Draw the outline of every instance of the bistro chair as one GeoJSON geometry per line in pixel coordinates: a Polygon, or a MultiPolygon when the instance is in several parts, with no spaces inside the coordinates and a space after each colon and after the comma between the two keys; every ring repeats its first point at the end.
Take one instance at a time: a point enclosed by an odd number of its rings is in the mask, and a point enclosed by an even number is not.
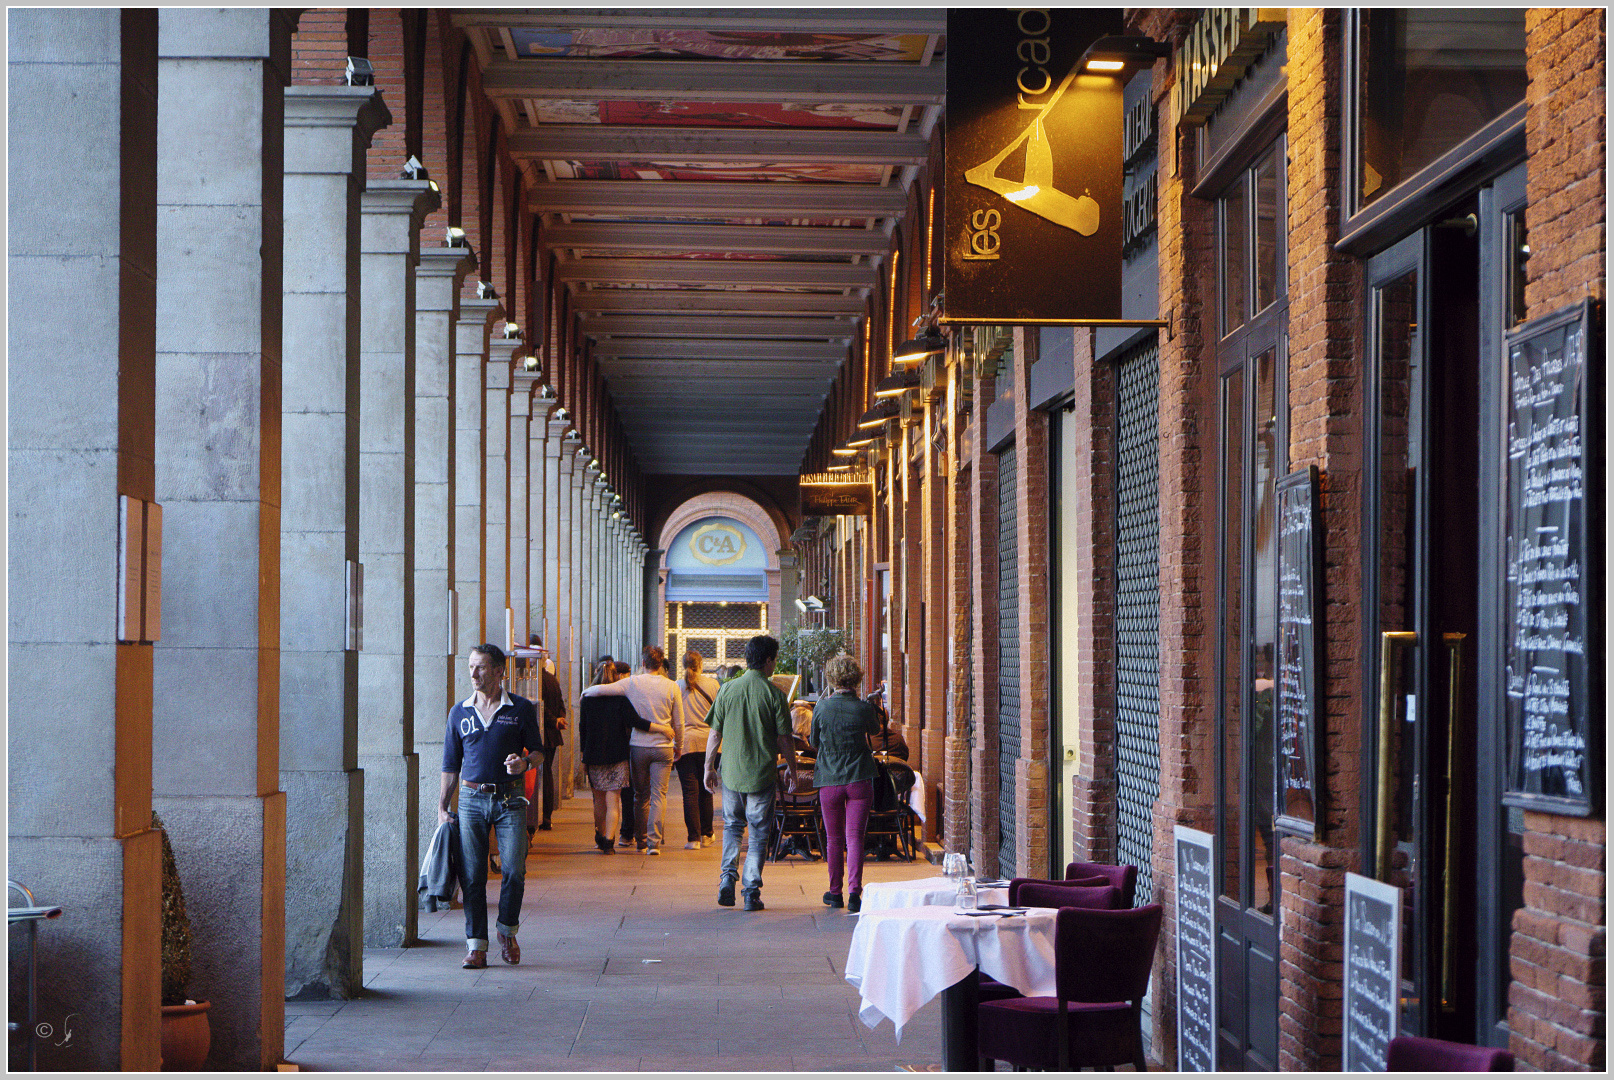
{"type": "MultiPolygon", "coordinates": [[[[1042,881],[1034,879],[1011,879],[1008,891],[1010,906],[1063,907],[1079,907],[1099,909],[1121,909],[1122,893],[1101,877],[1073,881],[1042,881]]],[[[1022,996],[1013,987],[983,974],[979,977],[978,1000],[982,1002],[1003,1000],[1022,996]]]]}
{"type": "Polygon", "coordinates": [[[915,774],[912,768],[899,759],[881,761],[882,773],[876,776],[874,784],[874,802],[869,817],[866,832],[866,850],[873,849],[872,838],[879,836],[894,838],[902,859],[912,861],[915,857],[913,830],[914,814],[907,800],[915,782],[915,774]]]}
{"type": "Polygon", "coordinates": [[[784,765],[779,765],[779,789],[774,806],[774,837],[769,860],[778,862],[794,850],[811,859],[822,857],[827,849],[818,796],[810,771],[798,770],[797,786],[793,790],[787,786],[784,765]],[[806,840],[805,851],[801,851],[801,840],[806,840]]]}
{"type": "Polygon", "coordinates": [[[1081,862],[1072,862],[1067,865],[1065,876],[1067,880],[1083,879],[1101,875],[1110,884],[1121,890],[1123,901],[1120,907],[1129,908],[1136,906],[1136,882],[1139,868],[1129,865],[1117,865],[1081,862]]]}
{"type": "Polygon", "coordinates": [[[1514,1055],[1504,1049],[1468,1045],[1435,1038],[1411,1036],[1397,1036],[1389,1042],[1386,1060],[1386,1072],[1515,1071],[1514,1055]]]}
{"type": "Polygon", "coordinates": [[[1022,997],[981,1003],[978,1008],[978,1042],[981,1071],[994,1071],[996,1060],[1021,1068],[1071,1070],[1132,1064],[1139,1072],[1147,1069],[1141,1030],[1141,1001],[1147,990],[1162,919],[1162,906],[1153,904],[1140,908],[1109,910],[1063,907],[1057,912],[1055,934],[1056,993],[1055,997],[1022,997]]]}

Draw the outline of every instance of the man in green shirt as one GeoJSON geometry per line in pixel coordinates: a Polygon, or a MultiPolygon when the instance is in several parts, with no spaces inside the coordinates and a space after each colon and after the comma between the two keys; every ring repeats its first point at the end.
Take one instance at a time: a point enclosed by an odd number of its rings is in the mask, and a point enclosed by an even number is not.
{"type": "Polygon", "coordinates": [[[769,635],[751,637],[746,647],[747,672],[722,686],[706,719],[711,729],[706,749],[705,787],[716,796],[721,790],[724,825],[718,904],[722,906],[735,906],[735,881],[741,880],[746,912],[764,910],[760,896],[762,866],[768,852],[778,776],[776,763],[779,753],[785,756],[789,784],[794,788],[797,768],[788,706],[784,693],[769,680],[776,666],[779,642],[769,635]],[[751,833],[743,880],[738,873],[739,845],[748,825],[751,833]],[[721,747],[721,779],[717,762],[721,747]]]}

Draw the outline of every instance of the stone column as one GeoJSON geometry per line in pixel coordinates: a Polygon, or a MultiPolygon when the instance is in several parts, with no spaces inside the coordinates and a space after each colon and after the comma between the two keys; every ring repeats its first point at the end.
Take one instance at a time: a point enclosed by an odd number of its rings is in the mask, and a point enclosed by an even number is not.
{"type": "Polygon", "coordinates": [[[456,322],[455,365],[454,515],[455,527],[454,565],[455,619],[457,646],[454,667],[455,686],[463,687],[465,665],[470,649],[483,641],[483,566],[487,536],[484,517],[485,461],[485,406],[484,373],[491,326],[504,315],[502,306],[494,299],[460,298],[460,316],[456,322]]]}
{"type": "Polygon", "coordinates": [[[429,838],[437,828],[437,799],[447,712],[453,703],[460,669],[450,628],[456,537],[455,415],[456,369],[455,336],[461,283],[476,261],[469,247],[432,246],[421,250],[416,270],[415,415],[415,571],[414,575],[415,639],[413,679],[415,748],[418,768],[417,835],[429,838]]]}
{"type": "Polygon", "coordinates": [[[590,664],[606,651],[602,628],[602,556],[604,525],[600,505],[603,485],[600,468],[596,461],[591,461],[588,467],[584,489],[586,558],[579,584],[581,589],[588,646],[585,655],[590,664]]]}
{"type": "Polygon", "coordinates": [[[438,196],[424,180],[371,181],[363,196],[360,422],[360,549],[364,570],[364,630],[359,662],[359,761],[365,772],[365,944],[376,948],[413,944],[417,925],[416,888],[419,870],[419,770],[414,748],[414,711],[415,305],[415,274],[422,220],[438,206],[438,196]]]}
{"type": "MultiPolygon", "coordinates": [[[[38,1040],[38,1066],[50,1070],[155,1070],[160,1065],[160,836],[149,826],[152,797],[152,644],[141,625],[139,590],[128,627],[119,629],[120,514],[127,498],[139,538],[144,504],[154,501],[153,454],[158,74],[156,9],[14,9],[8,20],[9,149],[8,346],[9,440],[8,693],[8,873],[45,904],[63,903],[68,914],[38,932],[39,1022],[76,1033],[64,1046],[61,1035],[38,1040]],[[63,672],[72,679],[72,708],[40,708],[60,688],[63,672]],[[74,767],[62,769],[58,747],[73,747],[74,767]],[[94,327],[100,341],[86,344],[83,328],[94,327]],[[65,132],[71,132],[73,153],[61,153],[65,132]]],[[[11,1017],[26,1022],[14,995],[11,1017]]]]}
{"type": "Polygon", "coordinates": [[[285,90],[285,264],[282,333],[282,458],[280,682],[280,783],[287,796],[286,995],[304,998],[352,998],[363,988],[363,776],[358,766],[358,651],[348,632],[346,602],[349,568],[359,563],[360,198],[366,181],[366,154],[373,132],[391,122],[391,115],[374,87],[298,86],[285,90]]]}
{"type": "Polygon", "coordinates": [[[554,623],[554,640],[551,644],[551,655],[557,666],[557,677],[571,711],[577,698],[578,678],[575,661],[575,633],[573,625],[575,589],[573,555],[578,549],[576,530],[577,451],[582,444],[567,424],[560,441],[557,458],[556,571],[557,584],[554,623]]]}
{"type": "Polygon", "coordinates": [[[282,1057],[284,1008],[285,798],[279,787],[282,242],[284,107],[294,15],[285,10],[173,8],[159,11],[155,497],[163,506],[163,625],[153,670],[153,792],[175,852],[194,935],[191,995],[211,1002],[211,1067],[270,1071],[282,1057]]]}
{"type": "Polygon", "coordinates": [[[506,609],[510,607],[510,552],[509,505],[510,459],[509,449],[511,376],[512,357],[522,344],[520,338],[496,335],[489,340],[487,357],[483,372],[485,397],[485,490],[484,517],[486,536],[486,551],[483,568],[484,591],[482,640],[501,646],[506,646],[506,609]]]}
{"type": "Polygon", "coordinates": [[[509,404],[509,522],[510,538],[509,589],[514,628],[514,644],[525,645],[528,640],[530,617],[528,593],[529,575],[529,557],[530,481],[528,472],[530,448],[529,430],[532,407],[532,392],[537,380],[536,373],[524,371],[518,362],[512,373],[512,388],[509,404]]]}
{"type": "Polygon", "coordinates": [[[564,539],[560,524],[562,511],[561,480],[562,439],[569,425],[563,408],[553,408],[544,427],[543,458],[543,490],[544,584],[542,598],[544,616],[543,629],[544,639],[558,665],[560,652],[559,621],[560,589],[564,579],[560,567],[560,553],[564,539]]]}

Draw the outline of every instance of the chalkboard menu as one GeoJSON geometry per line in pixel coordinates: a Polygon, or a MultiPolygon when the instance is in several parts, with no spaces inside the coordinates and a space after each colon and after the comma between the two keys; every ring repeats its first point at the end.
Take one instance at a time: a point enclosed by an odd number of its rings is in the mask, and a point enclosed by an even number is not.
{"type": "Polygon", "coordinates": [[[1401,889],[1349,872],[1346,876],[1344,1016],[1344,1071],[1385,1072],[1388,1043],[1397,1034],[1399,1013],[1401,889]]]}
{"type": "Polygon", "coordinates": [[[1589,302],[1520,326],[1507,335],[1503,550],[1505,565],[1503,600],[1505,704],[1509,763],[1506,803],[1584,817],[1592,812],[1601,795],[1601,705],[1600,670],[1588,658],[1601,657],[1602,513],[1590,500],[1600,498],[1603,441],[1599,429],[1601,404],[1590,399],[1601,392],[1586,363],[1595,327],[1589,302]],[[1588,454],[1595,480],[1587,483],[1588,454]]]}
{"type": "Polygon", "coordinates": [[[1276,777],[1276,825],[1311,839],[1319,839],[1316,778],[1320,773],[1320,691],[1319,666],[1322,620],[1322,551],[1316,524],[1319,520],[1319,471],[1313,466],[1284,477],[1277,485],[1278,548],[1276,561],[1278,610],[1274,701],[1266,706],[1275,710],[1278,747],[1276,777]]]}
{"type": "Polygon", "coordinates": [[[1214,836],[1182,826],[1175,827],[1176,967],[1178,979],[1177,1008],[1178,1050],[1177,1071],[1210,1072],[1216,1070],[1216,937],[1214,921],[1214,836]]]}

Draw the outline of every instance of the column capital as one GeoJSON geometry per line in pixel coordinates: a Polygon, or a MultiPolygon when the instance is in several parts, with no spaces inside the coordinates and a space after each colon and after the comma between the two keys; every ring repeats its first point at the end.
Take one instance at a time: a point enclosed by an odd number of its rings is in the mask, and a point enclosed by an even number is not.
{"type": "Polygon", "coordinates": [[[429,181],[393,179],[369,181],[361,198],[361,205],[364,216],[373,219],[396,219],[397,225],[406,227],[390,233],[371,227],[364,228],[362,250],[366,253],[395,253],[406,254],[418,249],[417,234],[426,216],[438,208],[441,200],[429,181]]]}
{"type": "Polygon", "coordinates": [[[490,330],[495,321],[502,318],[504,313],[502,305],[497,299],[483,299],[472,297],[462,297],[459,302],[460,312],[459,324],[480,325],[484,331],[490,330]]]}
{"type": "MultiPolygon", "coordinates": [[[[546,430],[546,438],[553,440],[559,444],[570,427],[569,419],[558,415],[559,411],[558,404],[550,413],[547,419],[546,430]]],[[[557,444],[557,452],[561,452],[560,448],[557,444]]]]}
{"type": "Polygon", "coordinates": [[[379,92],[371,87],[325,86],[297,86],[285,88],[284,115],[285,139],[283,172],[288,175],[365,175],[365,152],[375,131],[391,124],[392,117],[379,92]]]}
{"type": "Polygon", "coordinates": [[[532,409],[532,390],[536,380],[536,374],[522,370],[514,370],[511,377],[510,412],[512,416],[530,416],[532,409]]]}
{"type": "MultiPolygon", "coordinates": [[[[469,246],[454,247],[444,246],[424,247],[420,250],[417,277],[452,278],[454,290],[457,292],[464,278],[476,265],[476,256],[469,246]]],[[[463,312],[469,302],[462,300],[460,305],[463,312]]]]}
{"type": "Polygon", "coordinates": [[[485,365],[485,386],[490,389],[509,389],[511,385],[512,359],[517,350],[521,348],[523,344],[519,338],[491,337],[488,343],[488,353],[485,365]]]}

